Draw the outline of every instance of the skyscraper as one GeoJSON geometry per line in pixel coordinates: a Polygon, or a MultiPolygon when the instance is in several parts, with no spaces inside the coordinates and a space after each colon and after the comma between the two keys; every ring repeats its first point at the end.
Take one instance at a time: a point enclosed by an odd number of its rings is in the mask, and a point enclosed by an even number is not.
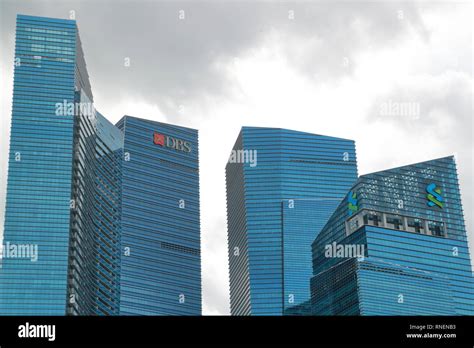
{"type": "Polygon", "coordinates": [[[283,129],[269,128],[243,127],[237,139],[226,167],[228,243],[230,278],[230,302],[232,315],[266,315],[307,314],[310,299],[309,282],[311,275],[311,242],[319,232],[317,228],[306,228],[300,216],[307,214],[322,226],[357,178],[357,169],[354,141],[283,129]],[[307,209],[312,203],[316,210],[307,209]]]}
{"type": "Polygon", "coordinates": [[[323,197],[317,198],[290,200],[285,200],[282,204],[282,238],[283,260],[283,310],[285,315],[311,315],[311,300],[309,283],[312,273],[311,243],[324,226],[331,214],[337,207],[341,201],[341,197],[323,197]]]}
{"type": "Polygon", "coordinates": [[[453,157],[446,157],[361,176],[348,193],[313,243],[313,277],[311,281],[311,290],[313,315],[474,315],[474,285],[455,161],[453,157]]]}
{"type": "MultiPolygon", "coordinates": [[[[120,130],[108,121],[97,111],[93,109],[91,114],[85,113],[78,108],[78,113],[75,118],[73,178],[71,208],[71,215],[68,282],[68,315],[115,315],[119,314],[120,284],[121,198],[122,200],[121,187],[123,144],[123,136],[120,130]]],[[[88,106],[91,101],[83,94],[76,99],[76,105],[88,106]]]]}
{"type": "Polygon", "coordinates": [[[155,315],[201,315],[201,299],[198,134],[196,130],[125,116],[115,127],[93,107],[93,97],[77,27],[75,21],[19,15],[17,19],[17,34],[15,60],[15,73],[6,211],[0,279],[0,315],[116,315],[120,314],[155,315]]]}
{"type": "Polygon", "coordinates": [[[201,273],[199,185],[199,163],[198,130],[157,122],[150,121],[125,115],[116,125],[123,131],[125,144],[124,148],[125,158],[123,165],[122,234],[121,296],[120,315],[201,315],[201,273]]]}
{"type": "Polygon", "coordinates": [[[123,140],[120,131],[94,110],[92,94],[78,32],[76,21],[18,15],[17,26],[12,117],[2,265],[0,272],[0,314],[33,315],[96,314],[117,314],[119,297],[121,185],[121,163],[123,140]]]}

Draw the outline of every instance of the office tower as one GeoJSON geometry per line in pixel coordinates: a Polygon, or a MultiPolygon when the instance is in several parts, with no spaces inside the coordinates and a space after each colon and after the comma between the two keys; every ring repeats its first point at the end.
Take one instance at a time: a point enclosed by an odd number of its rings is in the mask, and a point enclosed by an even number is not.
{"type": "Polygon", "coordinates": [[[332,198],[327,197],[283,201],[282,212],[282,232],[283,266],[283,310],[284,315],[311,315],[311,299],[309,282],[312,275],[312,264],[311,243],[324,226],[331,214],[337,207],[341,200],[341,196],[332,198]]]}
{"type": "Polygon", "coordinates": [[[454,157],[446,157],[361,176],[312,244],[314,276],[311,281],[312,308],[315,315],[474,315],[474,287],[460,193],[454,157]]]}
{"type": "MultiPolygon", "coordinates": [[[[75,125],[73,179],[69,260],[68,315],[118,315],[120,295],[121,213],[121,186],[123,147],[123,133],[98,112],[92,108],[92,115],[79,110],[75,125]]],[[[76,105],[86,106],[91,105],[88,98],[83,94],[76,100],[76,105]]]]}
{"type": "Polygon", "coordinates": [[[306,214],[314,222],[323,226],[326,219],[330,217],[334,209],[357,179],[357,171],[354,141],[283,129],[269,128],[243,127],[237,139],[226,167],[228,242],[230,277],[230,302],[232,315],[265,315],[308,314],[310,297],[309,284],[311,273],[311,243],[320,231],[300,218],[306,214]],[[310,209],[311,205],[317,209],[310,209]]]}
{"type": "Polygon", "coordinates": [[[19,15],[17,21],[12,117],[2,263],[0,271],[0,315],[118,314],[119,293],[121,185],[120,181],[123,140],[120,131],[96,112],[92,104],[93,99],[78,31],[75,21],[19,15]]]}
{"type": "Polygon", "coordinates": [[[122,218],[122,239],[121,294],[120,315],[201,315],[200,221],[199,198],[199,161],[198,134],[197,130],[125,116],[116,124],[124,133],[124,144],[122,218]]]}

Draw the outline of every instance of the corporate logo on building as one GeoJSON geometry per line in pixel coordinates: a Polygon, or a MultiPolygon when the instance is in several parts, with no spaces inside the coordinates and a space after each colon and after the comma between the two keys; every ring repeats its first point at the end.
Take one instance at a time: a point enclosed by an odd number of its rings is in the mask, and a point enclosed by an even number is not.
{"type": "Polygon", "coordinates": [[[191,152],[191,144],[187,141],[186,141],[169,136],[156,132],[154,132],[153,137],[153,144],[161,146],[171,148],[178,151],[181,151],[189,153],[191,152]]]}
{"type": "Polygon", "coordinates": [[[439,187],[434,183],[431,183],[426,186],[426,190],[427,194],[426,195],[426,199],[428,200],[427,205],[431,207],[436,206],[437,206],[442,209],[444,205],[444,200],[442,194],[441,188],[439,187]]]}
{"type": "Polygon", "coordinates": [[[154,134],[153,140],[154,144],[162,146],[165,146],[165,136],[162,134],[160,134],[156,132],[154,134]]]}
{"type": "Polygon", "coordinates": [[[352,191],[350,191],[348,195],[348,206],[349,216],[352,216],[358,209],[358,205],[357,193],[352,191]]]}

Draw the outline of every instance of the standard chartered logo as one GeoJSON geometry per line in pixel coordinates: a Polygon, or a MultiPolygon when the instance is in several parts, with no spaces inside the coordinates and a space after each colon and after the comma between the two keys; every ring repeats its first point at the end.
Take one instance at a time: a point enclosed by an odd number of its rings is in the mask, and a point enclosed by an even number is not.
{"type": "Polygon", "coordinates": [[[436,183],[431,183],[426,186],[426,193],[427,191],[426,197],[428,201],[427,203],[429,207],[438,206],[439,208],[443,208],[444,204],[444,200],[442,195],[440,194],[442,193],[441,188],[437,187],[436,183]]]}
{"type": "Polygon", "coordinates": [[[350,191],[348,197],[348,204],[349,216],[352,216],[358,210],[358,206],[357,193],[352,191],[350,191]]]}

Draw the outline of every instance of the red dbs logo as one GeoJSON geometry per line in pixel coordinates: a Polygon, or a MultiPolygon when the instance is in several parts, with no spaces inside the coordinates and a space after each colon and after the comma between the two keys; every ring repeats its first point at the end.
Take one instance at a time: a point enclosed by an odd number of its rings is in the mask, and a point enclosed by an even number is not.
{"type": "Polygon", "coordinates": [[[153,139],[154,144],[162,146],[166,145],[165,144],[165,138],[163,134],[160,134],[156,132],[154,132],[153,139]]]}

